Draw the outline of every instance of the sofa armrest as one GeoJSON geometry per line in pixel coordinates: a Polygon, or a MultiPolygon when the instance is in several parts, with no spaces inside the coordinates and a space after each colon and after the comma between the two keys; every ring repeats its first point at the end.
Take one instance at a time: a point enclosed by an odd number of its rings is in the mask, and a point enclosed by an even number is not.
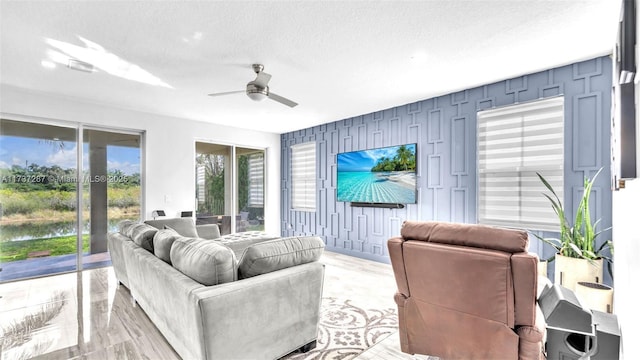
{"type": "Polygon", "coordinates": [[[128,288],[130,288],[126,265],[124,255],[124,251],[123,246],[125,242],[133,242],[131,239],[117,232],[108,233],[107,240],[107,245],[114,271],[118,281],[128,288]]]}
{"type": "Polygon", "coordinates": [[[217,224],[206,224],[204,225],[196,225],[196,229],[198,236],[198,237],[206,239],[215,239],[221,237],[219,228],[217,224]]]}
{"type": "Polygon", "coordinates": [[[227,358],[242,349],[243,357],[248,359],[261,358],[279,358],[308,343],[317,339],[324,274],[324,265],[318,262],[312,262],[233,282],[199,289],[193,292],[200,309],[204,341],[204,350],[209,359],[227,358]]]}

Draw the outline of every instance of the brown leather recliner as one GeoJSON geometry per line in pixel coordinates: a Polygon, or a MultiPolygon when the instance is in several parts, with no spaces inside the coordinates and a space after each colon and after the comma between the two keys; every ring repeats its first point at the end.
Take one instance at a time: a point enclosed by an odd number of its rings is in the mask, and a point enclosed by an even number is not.
{"type": "Polygon", "coordinates": [[[399,313],[399,330],[402,352],[437,356],[443,359],[544,359],[543,342],[545,331],[544,318],[537,305],[537,256],[527,253],[528,237],[527,232],[480,225],[405,221],[402,226],[401,236],[388,239],[389,253],[398,288],[395,298],[399,313]]]}

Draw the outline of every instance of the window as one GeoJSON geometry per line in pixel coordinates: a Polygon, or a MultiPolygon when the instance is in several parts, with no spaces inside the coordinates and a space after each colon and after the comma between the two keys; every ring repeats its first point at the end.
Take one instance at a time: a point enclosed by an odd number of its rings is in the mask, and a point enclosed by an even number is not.
{"type": "Polygon", "coordinates": [[[218,224],[223,235],[235,232],[254,231],[264,231],[265,150],[202,142],[196,142],[196,223],[201,224],[211,223],[218,224]]]}
{"type": "Polygon", "coordinates": [[[296,210],[305,211],[315,211],[316,205],[316,146],[315,141],[291,146],[292,157],[291,170],[292,188],[291,192],[292,200],[292,208],[296,210]]]}
{"type": "Polygon", "coordinates": [[[532,102],[478,112],[479,215],[477,220],[483,224],[523,228],[533,230],[557,230],[559,224],[556,216],[549,208],[549,202],[542,194],[548,192],[536,174],[540,173],[555,189],[559,198],[563,201],[564,137],[564,118],[563,97],[557,97],[532,102]]]}
{"type": "Polygon", "coordinates": [[[248,175],[249,185],[248,194],[249,192],[248,206],[253,207],[263,207],[264,199],[264,155],[262,151],[261,152],[248,155],[248,175]]]}
{"type": "Polygon", "coordinates": [[[265,176],[265,153],[264,149],[254,149],[237,147],[235,152],[236,154],[236,176],[237,180],[236,193],[237,200],[236,225],[236,232],[253,231],[264,231],[264,208],[265,198],[264,194],[265,176]]]}
{"type": "Polygon", "coordinates": [[[127,132],[53,120],[40,123],[29,119],[15,120],[2,118],[0,124],[0,251],[3,256],[0,265],[5,268],[0,273],[0,282],[75,270],[89,269],[109,265],[109,255],[107,249],[107,233],[117,230],[117,224],[122,220],[140,220],[142,209],[142,182],[143,132],[127,132]]]}

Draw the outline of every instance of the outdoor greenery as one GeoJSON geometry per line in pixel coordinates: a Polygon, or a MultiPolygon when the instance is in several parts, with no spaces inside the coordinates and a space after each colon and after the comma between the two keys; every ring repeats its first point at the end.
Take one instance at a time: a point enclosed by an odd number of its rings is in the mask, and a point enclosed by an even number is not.
{"type": "MultiPolygon", "coordinates": [[[[40,190],[26,191],[18,191],[4,188],[0,190],[0,199],[2,206],[3,216],[7,217],[12,215],[19,214],[26,215],[35,214],[41,210],[49,210],[61,212],[75,212],[76,208],[76,204],[75,191],[40,190]]],[[[108,203],[108,207],[126,208],[139,206],[140,191],[140,187],[118,188],[109,187],[107,190],[108,203]]],[[[85,205],[90,203],[88,190],[83,193],[83,201],[85,205]]]]}
{"type": "MultiPolygon", "coordinates": [[[[27,259],[29,253],[46,250],[50,251],[50,256],[63,255],[76,253],[76,247],[77,239],[76,235],[46,238],[18,241],[8,241],[0,242],[0,262],[7,262],[27,259]]],[[[89,234],[83,235],[83,253],[89,252],[89,234]]]]}
{"type": "Polygon", "coordinates": [[[197,154],[196,159],[196,166],[203,167],[205,172],[204,197],[204,202],[199,202],[197,212],[200,214],[206,214],[211,215],[224,214],[224,155],[204,154],[197,154]]]}
{"type": "MultiPolygon", "coordinates": [[[[60,236],[54,235],[69,234],[76,232],[77,211],[76,190],[77,186],[76,171],[72,169],[64,169],[55,165],[50,167],[33,164],[23,167],[14,165],[10,168],[0,169],[0,223],[3,229],[0,244],[0,263],[27,259],[29,253],[48,250],[52,256],[76,253],[76,235],[60,236]]],[[[105,178],[92,178],[87,174],[80,179],[83,187],[82,191],[85,219],[89,218],[90,197],[89,184],[93,181],[107,181],[108,216],[110,220],[121,218],[138,218],[140,210],[140,174],[126,175],[119,170],[109,171],[105,178]]],[[[89,252],[89,234],[84,234],[83,239],[83,252],[89,252]]]]}
{"type": "MultiPolygon", "coordinates": [[[[41,212],[46,213],[50,211],[65,212],[76,212],[76,193],[75,170],[69,169],[63,169],[58,166],[47,167],[32,164],[26,167],[13,166],[9,169],[0,169],[0,176],[2,180],[2,186],[0,190],[0,202],[2,206],[2,216],[6,218],[16,214],[27,215],[30,220],[39,219],[35,215],[41,212]]],[[[140,191],[140,174],[126,175],[119,170],[114,170],[107,174],[108,183],[107,194],[109,207],[122,208],[139,207],[140,191]]],[[[88,186],[87,191],[83,191],[83,204],[90,204],[88,186]]],[[[90,179],[87,174],[83,179],[90,179]]]]}
{"type": "MultiPolygon", "coordinates": [[[[197,166],[204,167],[205,173],[205,187],[204,202],[198,204],[198,214],[219,215],[225,213],[224,198],[225,200],[225,168],[224,155],[206,154],[198,154],[196,158],[197,166]]],[[[263,216],[263,208],[249,208],[249,168],[248,155],[239,155],[237,161],[237,197],[238,203],[236,208],[240,211],[246,211],[250,213],[250,218],[254,218],[257,216],[263,216]]]]}
{"type": "MultiPolygon", "coordinates": [[[[27,166],[14,165],[10,168],[0,168],[0,177],[3,189],[10,189],[29,192],[39,190],[56,190],[64,192],[74,192],[76,189],[76,179],[77,171],[74,169],[64,169],[57,165],[49,166],[42,166],[33,163],[27,166]]],[[[140,185],[140,173],[128,175],[124,174],[121,170],[116,169],[108,172],[107,177],[116,181],[109,181],[108,185],[112,188],[127,188],[140,185]]],[[[82,178],[82,183],[85,184],[92,179],[87,171],[82,178]]]]}
{"type": "Polygon", "coordinates": [[[238,167],[238,174],[237,178],[238,186],[238,195],[237,197],[238,201],[237,208],[240,211],[246,211],[249,201],[249,169],[248,156],[243,155],[238,157],[237,161],[238,167]]]}
{"type": "Polygon", "coordinates": [[[392,158],[384,157],[380,158],[376,164],[371,170],[372,172],[391,171],[415,171],[416,167],[416,158],[415,153],[404,145],[401,145],[397,150],[396,155],[392,158]]]}
{"type": "Polygon", "coordinates": [[[540,179],[553,196],[547,194],[543,194],[551,203],[553,209],[558,217],[560,225],[560,238],[544,238],[534,233],[534,235],[544,242],[554,247],[556,252],[564,256],[575,258],[581,258],[590,260],[601,258],[611,264],[611,257],[607,256],[604,250],[608,248],[612,253],[613,249],[613,244],[610,240],[602,242],[600,246],[596,248],[598,237],[605,231],[610,229],[597,230],[600,219],[592,223],[590,208],[590,196],[592,188],[596,178],[602,170],[601,168],[590,180],[585,177],[584,184],[583,194],[578,205],[573,223],[570,223],[566,216],[565,210],[561,201],[552,187],[546,179],[538,173],[537,174],[540,179]]]}

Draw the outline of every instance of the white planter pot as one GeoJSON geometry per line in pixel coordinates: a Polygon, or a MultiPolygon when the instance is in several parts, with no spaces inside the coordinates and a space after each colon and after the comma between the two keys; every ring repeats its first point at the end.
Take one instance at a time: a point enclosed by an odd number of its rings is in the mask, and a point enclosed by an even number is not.
{"type": "Polygon", "coordinates": [[[538,276],[542,276],[547,277],[547,270],[548,262],[545,260],[539,260],[537,268],[538,272],[538,276]]]}
{"type": "Polygon", "coordinates": [[[613,288],[603,284],[579,281],[576,286],[575,293],[579,300],[591,310],[597,310],[603,312],[612,313],[613,308],[613,288]]]}
{"type": "Polygon", "coordinates": [[[576,285],[579,281],[595,283],[602,283],[603,275],[603,259],[599,259],[590,261],[585,259],[566,257],[556,253],[555,262],[555,283],[575,291],[576,285]]]}

